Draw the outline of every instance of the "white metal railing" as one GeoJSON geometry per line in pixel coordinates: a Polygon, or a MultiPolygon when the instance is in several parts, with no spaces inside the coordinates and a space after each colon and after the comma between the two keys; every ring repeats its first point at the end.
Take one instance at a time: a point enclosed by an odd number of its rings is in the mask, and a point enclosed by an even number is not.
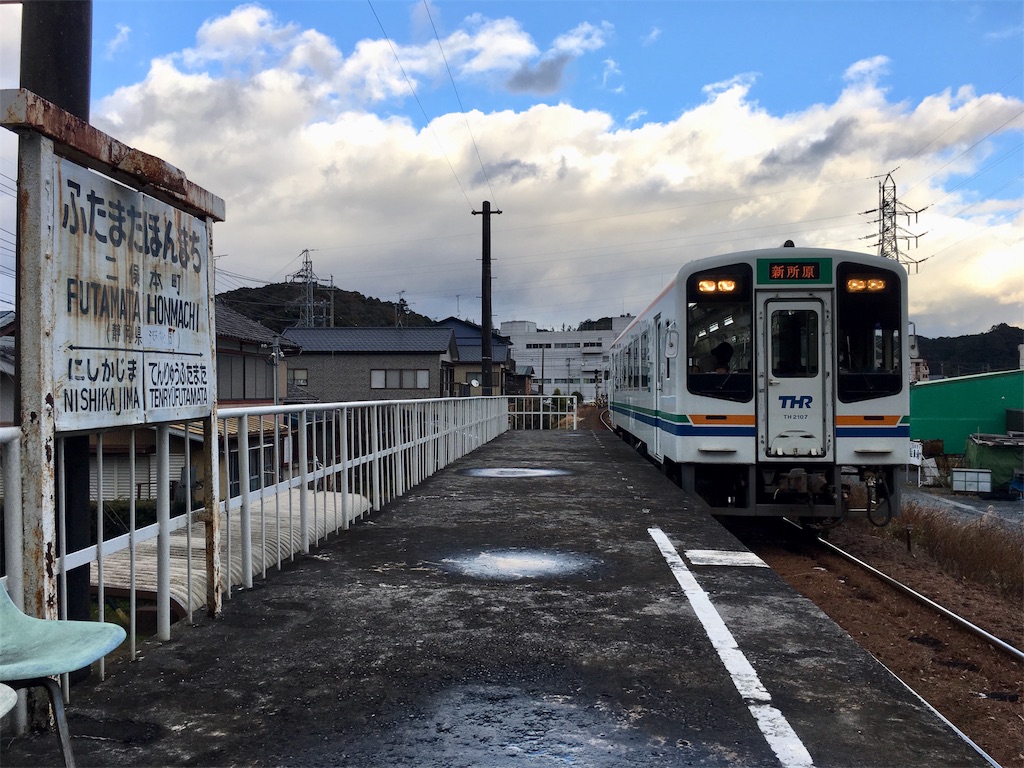
{"type": "MultiPolygon", "coordinates": [[[[67,618],[68,577],[78,569],[87,568],[100,621],[110,617],[127,625],[129,654],[135,659],[139,633],[169,639],[172,614],[176,609],[191,621],[194,609],[209,605],[208,596],[218,593],[229,599],[235,587],[247,588],[271,570],[396,498],[442,468],[510,429],[576,429],[576,404],[574,398],[484,397],[219,409],[216,415],[215,478],[193,477],[193,468],[206,466],[202,421],[97,433],[90,440],[91,543],[67,552],[66,497],[58,487],[56,525],[59,553],[54,564],[59,598],[57,618],[67,618]],[[197,486],[210,482],[219,490],[218,526],[194,500],[197,486]],[[221,564],[219,583],[209,584],[212,540],[221,564]],[[155,613],[155,626],[140,627],[140,616],[155,613]],[[155,486],[155,498],[146,498],[145,489],[155,486]],[[145,601],[154,610],[140,611],[139,600],[145,601]]],[[[24,569],[34,556],[25,549],[21,495],[20,428],[0,428],[0,456],[4,489],[4,582],[15,603],[23,609],[24,569]]],[[[55,440],[58,476],[65,476],[67,437],[55,440]]]]}
{"type": "Polygon", "coordinates": [[[552,430],[576,430],[578,424],[577,409],[578,405],[575,396],[541,395],[537,396],[508,396],[509,428],[515,430],[529,430],[533,429],[552,430]]]}

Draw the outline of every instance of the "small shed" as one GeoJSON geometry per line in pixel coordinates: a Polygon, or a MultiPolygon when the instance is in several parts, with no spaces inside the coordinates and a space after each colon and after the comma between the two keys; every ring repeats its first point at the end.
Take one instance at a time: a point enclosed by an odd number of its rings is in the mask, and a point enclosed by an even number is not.
{"type": "Polygon", "coordinates": [[[1020,471],[1024,466],[1024,434],[1005,435],[985,434],[973,434],[967,440],[964,458],[965,465],[973,469],[989,470],[991,474],[991,490],[1002,491],[1006,490],[1013,479],[1015,470],[1020,471]]]}

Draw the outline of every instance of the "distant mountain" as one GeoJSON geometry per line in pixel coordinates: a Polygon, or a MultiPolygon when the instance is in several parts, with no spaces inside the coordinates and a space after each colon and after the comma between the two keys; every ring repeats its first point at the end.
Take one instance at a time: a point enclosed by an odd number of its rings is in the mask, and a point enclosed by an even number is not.
{"type": "MultiPolygon", "coordinates": [[[[307,301],[306,286],[302,283],[278,283],[254,288],[241,288],[216,295],[217,299],[225,302],[230,308],[278,333],[285,329],[299,325],[307,301]]],[[[330,325],[333,311],[333,325],[337,327],[395,327],[398,302],[387,302],[352,291],[346,291],[336,287],[316,286],[313,290],[311,316],[315,325],[330,325]]],[[[427,317],[411,311],[402,302],[402,324],[406,327],[422,327],[434,325],[434,321],[427,317]]]]}
{"type": "Polygon", "coordinates": [[[1018,345],[1024,344],[1024,329],[1004,324],[995,325],[986,333],[956,337],[942,337],[931,339],[919,336],[918,341],[920,354],[927,362],[931,375],[958,376],[996,371],[1015,370],[1019,368],[1019,358],[1018,345]]]}

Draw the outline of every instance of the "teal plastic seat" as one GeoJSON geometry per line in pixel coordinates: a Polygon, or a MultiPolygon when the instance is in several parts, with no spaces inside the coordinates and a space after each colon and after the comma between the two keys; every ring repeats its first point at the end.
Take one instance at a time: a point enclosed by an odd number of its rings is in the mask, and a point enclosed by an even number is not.
{"type": "Polygon", "coordinates": [[[87,621],[59,621],[40,619],[28,616],[17,608],[4,588],[0,588],[0,681],[13,689],[41,686],[47,690],[54,713],[65,766],[73,768],[74,762],[63,704],[62,690],[53,677],[88,666],[117,647],[126,637],[125,629],[115,624],[87,621]]]}

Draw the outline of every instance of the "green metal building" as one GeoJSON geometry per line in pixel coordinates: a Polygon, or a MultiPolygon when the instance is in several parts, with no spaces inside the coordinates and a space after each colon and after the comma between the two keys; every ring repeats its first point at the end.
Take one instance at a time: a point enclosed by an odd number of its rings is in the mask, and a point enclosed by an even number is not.
{"type": "Polygon", "coordinates": [[[1007,432],[1006,410],[1024,410],[1024,369],[945,379],[913,384],[910,394],[911,440],[943,440],[945,454],[964,454],[968,436],[978,433],[1001,435],[1007,432]]]}

